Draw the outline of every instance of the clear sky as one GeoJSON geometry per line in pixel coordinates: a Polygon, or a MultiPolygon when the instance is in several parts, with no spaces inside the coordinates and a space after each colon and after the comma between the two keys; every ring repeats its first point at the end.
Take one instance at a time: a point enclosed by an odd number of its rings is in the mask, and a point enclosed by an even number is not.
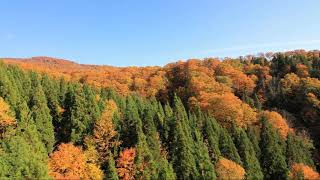
{"type": "Polygon", "coordinates": [[[309,49],[320,49],[320,0],[156,0],[39,0],[0,0],[0,57],[17,57],[50,56],[69,59],[86,64],[104,64],[120,66],[136,65],[140,66],[151,65],[163,65],[167,63],[182,59],[212,57],[220,57],[253,54],[264,51],[280,51],[300,48],[309,49]]]}

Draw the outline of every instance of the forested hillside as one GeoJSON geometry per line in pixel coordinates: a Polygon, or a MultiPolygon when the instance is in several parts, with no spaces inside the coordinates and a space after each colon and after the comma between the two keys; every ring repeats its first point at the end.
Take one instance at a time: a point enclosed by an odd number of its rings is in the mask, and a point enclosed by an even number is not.
{"type": "Polygon", "coordinates": [[[45,57],[26,59],[14,59],[4,58],[0,66],[0,179],[166,179],[319,179],[320,141],[320,51],[298,51],[242,57],[233,59],[227,58],[222,61],[215,58],[187,60],[169,64],[163,67],[128,67],[124,68],[107,66],[83,65],[64,60],[45,57]]]}

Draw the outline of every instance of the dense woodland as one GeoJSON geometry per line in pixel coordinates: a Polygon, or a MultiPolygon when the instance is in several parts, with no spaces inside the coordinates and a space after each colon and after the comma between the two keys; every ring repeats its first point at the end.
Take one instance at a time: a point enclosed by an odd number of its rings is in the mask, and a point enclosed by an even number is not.
{"type": "Polygon", "coordinates": [[[4,59],[0,64],[0,179],[188,179],[319,179],[320,157],[320,52],[299,50],[285,53],[269,53],[232,59],[227,57],[222,61],[216,58],[196,59],[172,63],[162,67],[129,67],[125,68],[106,66],[82,65],[68,61],[45,57],[38,57],[30,59],[4,59]]]}

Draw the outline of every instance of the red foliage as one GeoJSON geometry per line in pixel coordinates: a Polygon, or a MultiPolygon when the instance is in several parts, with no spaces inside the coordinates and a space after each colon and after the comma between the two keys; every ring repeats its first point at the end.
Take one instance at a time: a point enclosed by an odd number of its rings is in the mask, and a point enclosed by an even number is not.
{"type": "Polygon", "coordinates": [[[119,177],[125,180],[129,180],[134,179],[135,171],[134,165],[134,161],[136,154],[136,152],[135,148],[128,148],[130,149],[126,149],[121,152],[119,157],[117,161],[117,169],[119,177]]]}

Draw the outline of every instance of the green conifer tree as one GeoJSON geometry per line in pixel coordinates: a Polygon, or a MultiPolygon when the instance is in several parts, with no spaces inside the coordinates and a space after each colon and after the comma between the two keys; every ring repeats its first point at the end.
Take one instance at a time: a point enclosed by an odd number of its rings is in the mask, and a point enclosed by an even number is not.
{"type": "Polygon", "coordinates": [[[303,163],[311,167],[314,167],[314,163],[312,157],[311,150],[314,148],[312,143],[305,140],[301,137],[292,133],[289,133],[287,139],[287,151],[286,149],[287,160],[289,167],[294,163],[303,163]]]}
{"type": "Polygon", "coordinates": [[[40,135],[42,142],[44,143],[48,153],[52,152],[55,141],[54,132],[54,128],[52,122],[52,118],[50,114],[50,111],[47,105],[47,101],[41,85],[36,78],[34,81],[34,88],[32,96],[30,101],[30,105],[33,119],[34,119],[35,124],[40,135]]]}
{"type": "Polygon", "coordinates": [[[242,129],[235,127],[234,126],[234,130],[233,137],[240,156],[242,160],[246,173],[246,179],[254,180],[257,179],[263,179],[263,175],[262,170],[260,166],[259,161],[256,155],[253,145],[250,140],[247,136],[246,132],[242,129]]]}
{"type": "Polygon", "coordinates": [[[278,133],[265,118],[262,119],[261,137],[261,141],[260,145],[261,149],[261,163],[264,174],[265,179],[288,179],[288,168],[286,163],[286,159],[283,151],[283,147],[281,147],[280,137],[278,133]]]}
{"type": "Polygon", "coordinates": [[[219,141],[221,128],[215,119],[209,116],[206,116],[204,122],[203,130],[204,136],[204,138],[207,143],[209,153],[211,160],[215,163],[218,161],[221,154],[219,147],[219,141]]]}
{"type": "Polygon", "coordinates": [[[226,129],[222,128],[221,128],[219,141],[219,145],[220,151],[222,156],[239,164],[242,165],[241,159],[238,153],[234,143],[231,137],[226,129]]]}
{"type": "Polygon", "coordinates": [[[42,142],[28,107],[25,102],[21,102],[19,106],[17,114],[18,124],[15,130],[15,134],[12,136],[10,136],[6,139],[1,140],[0,145],[1,152],[0,155],[0,179],[51,179],[48,175],[48,170],[47,161],[48,157],[46,148],[42,142]]]}
{"type": "Polygon", "coordinates": [[[66,143],[67,142],[71,141],[75,143],[81,143],[85,134],[88,133],[88,127],[95,122],[90,122],[90,117],[86,112],[86,108],[85,95],[83,92],[83,90],[79,84],[75,84],[74,86],[70,85],[68,91],[66,95],[65,103],[66,109],[64,113],[64,118],[62,124],[63,139],[66,143]]]}
{"type": "Polygon", "coordinates": [[[198,171],[201,178],[202,179],[216,179],[216,175],[214,170],[214,166],[211,161],[208,151],[208,149],[205,145],[203,141],[204,140],[200,130],[196,126],[196,125],[198,121],[196,119],[198,118],[194,115],[190,115],[190,120],[194,122],[194,133],[193,131],[194,139],[194,143],[195,157],[198,171]]]}
{"type": "Polygon", "coordinates": [[[119,180],[118,173],[117,175],[117,170],[115,166],[115,162],[113,156],[110,156],[108,160],[107,166],[106,170],[107,169],[105,173],[105,179],[112,180],[119,180]]]}
{"type": "Polygon", "coordinates": [[[171,155],[173,166],[177,175],[177,179],[199,179],[200,175],[196,165],[196,161],[195,156],[193,140],[190,134],[188,134],[190,128],[187,126],[189,125],[188,121],[188,117],[185,109],[180,99],[175,96],[174,99],[174,121],[175,123],[172,143],[171,150],[171,155]]]}

